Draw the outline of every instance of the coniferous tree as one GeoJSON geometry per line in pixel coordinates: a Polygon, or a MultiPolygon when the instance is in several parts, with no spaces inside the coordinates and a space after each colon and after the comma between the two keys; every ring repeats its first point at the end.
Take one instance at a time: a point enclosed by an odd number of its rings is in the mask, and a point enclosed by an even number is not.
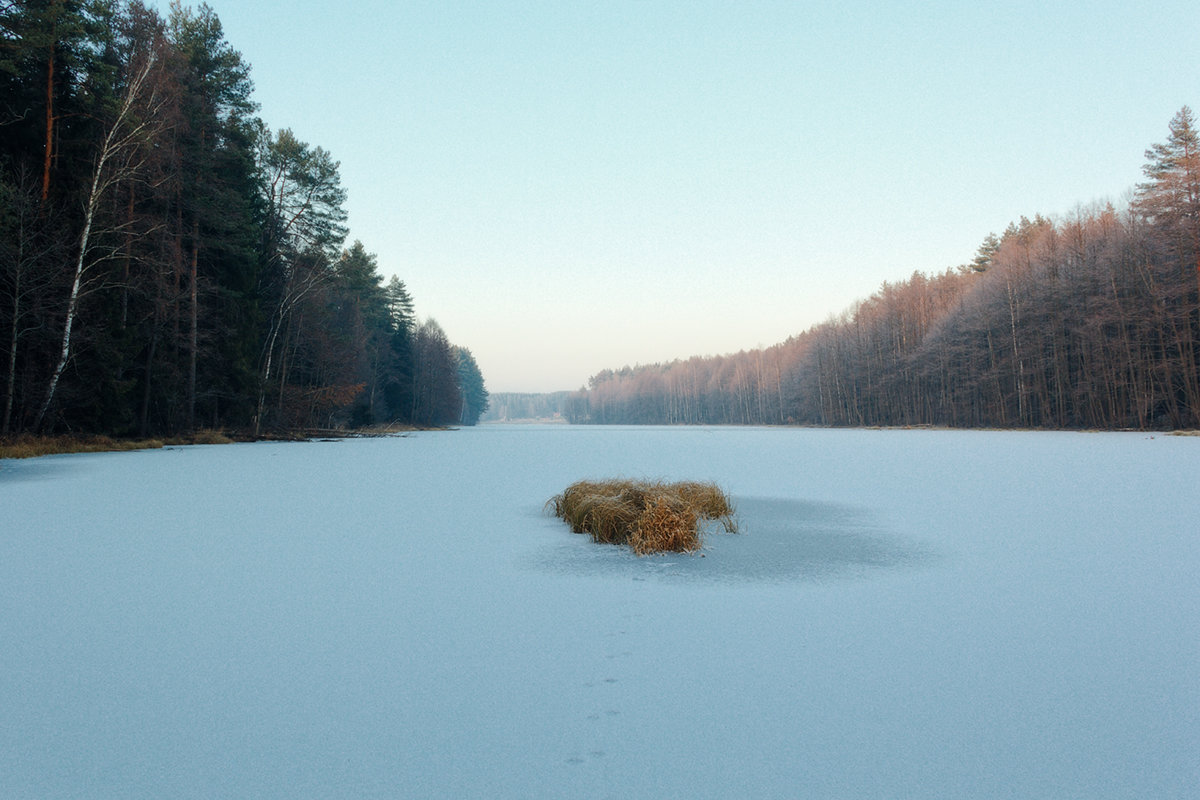
{"type": "Polygon", "coordinates": [[[233,413],[244,413],[244,407],[235,399],[253,384],[252,362],[257,335],[255,313],[260,222],[253,156],[256,132],[249,66],[225,38],[221,22],[206,4],[194,11],[174,2],[170,17],[171,38],[179,56],[182,100],[174,144],[176,148],[174,218],[177,257],[181,262],[186,340],[186,427],[195,428],[198,410],[209,419],[220,419],[222,408],[233,413]]]}
{"type": "Polygon", "coordinates": [[[40,204],[40,186],[29,169],[21,169],[12,177],[0,170],[0,321],[0,342],[4,343],[3,399],[0,414],[0,436],[20,427],[21,408],[19,401],[31,394],[34,377],[27,351],[23,346],[28,338],[43,334],[44,317],[39,308],[49,289],[57,283],[57,265],[66,262],[68,245],[65,235],[52,213],[40,204]]]}
{"type": "Polygon", "coordinates": [[[435,320],[429,319],[417,329],[414,344],[414,365],[412,422],[421,426],[442,426],[454,423],[460,419],[462,411],[462,401],[458,378],[458,365],[450,343],[445,333],[435,320]]]}
{"type": "Polygon", "coordinates": [[[1163,231],[1174,254],[1183,262],[1195,268],[1197,282],[1200,287],[1200,135],[1191,109],[1184,106],[1169,123],[1169,135],[1166,142],[1154,145],[1146,151],[1144,172],[1148,180],[1139,185],[1135,209],[1147,218],[1149,222],[1163,231]]]}
{"type": "Polygon", "coordinates": [[[1134,208],[1157,234],[1157,244],[1178,267],[1181,279],[1190,271],[1193,279],[1179,281],[1180,292],[1163,298],[1167,307],[1177,309],[1180,318],[1172,330],[1168,347],[1180,349],[1179,367],[1167,377],[1180,402],[1191,409],[1193,415],[1200,415],[1200,137],[1192,110],[1185,105],[1170,121],[1168,141],[1154,145],[1146,151],[1144,173],[1148,180],[1139,185],[1134,208]]]}
{"type": "Polygon", "coordinates": [[[393,275],[384,291],[389,320],[389,332],[387,346],[380,355],[384,364],[382,389],[387,411],[387,422],[411,422],[414,403],[415,318],[413,301],[403,281],[393,275]]]}
{"type": "Polygon", "coordinates": [[[378,271],[376,256],[367,252],[360,241],[355,241],[351,248],[345,251],[336,266],[337,278],[334,295],[337,317],[335,322],[351,339],[357,362],[355,381],[364,385],[352,412],[351,423],[357,426],[377,423],[386,419],[383,391],[389,367],[391,320],[381,276],[378,271]]]}
{"type": "MultiPolygon", "coordinates": [[[[101,58],[106,46],[108,24],[117,7],[108,0],[26,0],[0,5],[0,90],[0,123],[6,127],[5,136],[22,159],[28,158],[40,178],[40,199],[43,203],[69,195],[77,167],[74,160],[81,133],[92,127],[87,116],[95,99],[88,85],[90,78],[102,71],[101,58]],[[59,188],[58,179],[65,170],[68,180],[59,188]]],[[[11,149],[0,158],[15,154],[11,149]]]]}
{"type": "Polygon", "coordinates": [[[160,40],[140,43],[125,65],[125,73],[118,78],[119,93],[107,107],[91,169],[90,181],[82,193],[84,209],[74,261],[73,275],[67,297],[59,353],[49,377],[46,392],[32,425],[35,430],[39,430],[53,400],[60,380],[71,354],[72,334],[89,270],[93,269],[98,259],[95,249],[102,233],[98,228],[102,204],[107,194],[122,182],[135,179],[145,166],[154,140],[161,131],[160,113],[163,100],[159,80],[162,68],[160,40]]]}
{"type": "Polygon", "coordinates": [[[457,373],[460,392],[462,399],[462,410],[459,421],[463,425],[474,426],[488,408],[489,399],[483,376],[470,350],[456,345],[453,350],[457,363],[457,373]]]}

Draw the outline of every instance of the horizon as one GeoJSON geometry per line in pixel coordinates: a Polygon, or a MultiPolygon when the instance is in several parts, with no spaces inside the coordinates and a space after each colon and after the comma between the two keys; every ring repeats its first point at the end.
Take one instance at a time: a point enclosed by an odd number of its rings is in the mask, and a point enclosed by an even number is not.
{"type": "Polygon", "coordinates": [[[1121,203],[1142,177],[1143,152],[1165,138],[1170,117],[1193,101],[1179,87],[1200,85],[1200,63],[1189,56],[1200,27],[1181,2],[1145,8],[1099,3],[957,8],[945,3],[913,11],[870,2],[816,10],[786,4],[706,5],[683,14],[674,5],[621,3],[582,7],[533,2],[474,8],[464,4],[369,4],[369,13],[351,14],[316,3],[240,3],[212,0],[229,42],[249,62],[263,121],[333,153],[349,196],[349,238],[377,255],[382,275],[405,280],[422,318],[436,318],[454,343],[472,349],[491,392],[536,393],[575,390],[600,370],[771,346],[804,331],[913,271],[939,272],[970,260],[983,237],[1024,216],[1058,217],[1093,202],[1121,203]]]}

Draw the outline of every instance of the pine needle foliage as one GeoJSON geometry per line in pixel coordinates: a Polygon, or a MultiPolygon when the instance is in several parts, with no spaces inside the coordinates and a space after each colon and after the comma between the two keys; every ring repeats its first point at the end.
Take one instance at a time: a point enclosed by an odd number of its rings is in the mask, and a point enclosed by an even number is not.
{"type": "Polygon", "coordinates": [[[556,516],[564,520],[574,533],[589,533],[596,543],[629,545],[638,556],[660,552],[694,552],[702,546],[702,521],[720,521],[727,532],[735,532],[734,508],[727,495],[716,484],[690,481],[673,483],[619,479],[597,481],[583,480],[570,485],[546,504],[556,516]]]}

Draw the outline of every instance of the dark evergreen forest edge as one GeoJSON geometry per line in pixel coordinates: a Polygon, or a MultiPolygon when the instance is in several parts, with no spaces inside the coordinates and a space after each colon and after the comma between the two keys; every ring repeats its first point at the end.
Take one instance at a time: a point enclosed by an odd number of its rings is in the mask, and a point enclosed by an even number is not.
{"type": "Polygon", "coordinates": [[[225,38],[215,12],[174,3],[166,19],[136,0],[11,0],[0,3],[0,398],[0,435],[63,434],[163,437],[210,429],[260,436],[314,429],[474,424],[488,405],[484,380],[468,348],[454,346],[434,320],[419,321],[404,281],[383,282],[375,256],[359,241],[346,248],[346,196],[333,155],[286,130],[273,131],[256,114],[249,65],[225,38]]]}
{"type": "Polygon", "coordinates": [[[1193,113],[1186,106],[1170,121],[1167,140],[1146,150],[1144,176],[1127,208],[1102,203],[1055,219],[1022,217],[999,236],[987,235],[971,262],[939,273],[915,272],[909,279],[883,285],[875,294],[823,323],[768,349],[602,371],[564,401],[564,416],[574,423],[669,424],[798,424],[832,426],[928,426],[1096,429],[1182,429],[1200,427],[1200,147],[1193,113]]]}

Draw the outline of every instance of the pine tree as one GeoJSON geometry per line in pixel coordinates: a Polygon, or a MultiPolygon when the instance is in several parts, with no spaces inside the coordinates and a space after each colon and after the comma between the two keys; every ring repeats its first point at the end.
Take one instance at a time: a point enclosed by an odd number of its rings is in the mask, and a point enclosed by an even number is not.
{"type": "Polygon", "coordinates": [[[42,204],[50,200],[53,192],[61,198],[70,190],[70,179],[60,192],[58,182],[60,172],[74,172],[73,156],[80,130],[90,129],[88,80],[97,74],[106,43],[105,29],[116,8],[113,0],[28,0],[24,2],[0,4],[0,92],[0,124],[6,128],[4,137],[37,162],[37,171],[40,176],[42,204]]]}
{"type": "Polygon", "coordinates": [[[384,366],[381,384],[389,421],[399,421],[412,422],[414,399],[413,393],[415,317],[413,300],[402,280],[393,275],[384,290],[389,320],[388,346],[382,355],[384,366]]]}
{"type": "Polygon", "coordinates": [[[489,406],[489,396],[486,389],[483,376],[470,350],[456,345],[453,349],[457,362],[457,372],[460,391],[462,398],[462,411],[459,421],[462,425],[474,426],[489,406]]]}
{"type": "Polygon", "coordinates": [[[127,73],[122,77],[120,94],[104,123],[103,134],[96,148],[89,187],[83,193],[84,213],[76,251],[73,277],[68,294],[59,354],[49,379],[44,399],[34,419],[33,430],[40,429],[54,398],[60,380],[71,355],[72,333],[83,293],[85,276],[96,265],[95,242],[100,232],[97,227],[102,200],[120,183],[136,177],[145,165],[153,140],[161,130],[160,110],[163,100],[160,91],[161,53],[156,42],[143,42],[140,51],[126,63],[127,73]]]}
{"type": "Polygon", "coordinates": [[[183,289],[184,321],[185,427],[195,428],[200,403],[213,419],[219,418],[219,400],[236,397],[252,385],[256,330],[255,305],[258,276],[260,226],[254,156],[256,125],[249,66],[226,39],[218,16],[205,4],[194,10],[173,2],[169,19],[171,39],[178,53],[182,96],[175,132],[174,217],[172,221],[185,281],[183,289]]]}
{"type": "Polygon", "coordinates": [[[375,255],[366,251],[361,241],[356,241],[342,256],[335,268],[337,274],[335,290],[332,294],[334,315],[331,322],[340,327],[356,355],[356,380],[364,385],[353,411],[351,422],[357,426],[373,424],[387,417],[383,410],[383,386],[387,380],[390,363],[391,318],[375,255]]]}
{"type": "Polygon", "coordinates": [[[415,316],[413,300],[402,280],[393,275],[385,289],[386,304],[393,329],[407,333],[411,333],[414,327],[415,316]]]}
{"type": "Polygon", "coordinates": [[[1148,180],[1139,185],[1135,207],[1150,223],[1164,232],[1172,249],[1182,262],[1194,264],[1198,290],[1200,290],[1200,140],[1192,110],[1185,105],[1169,123],[1169,135],[1166,142],[1154,145],[1144,153],[1147,160],[1143,170],[1148,180]]]}
{"type": "Polygon", "coordinates": [[[963,265],[960,269],[964,271],[970,271],[978,273],[986,272],[991,265],[993,260],[1001,245],[1000,239],[993,233],[989,233],[979,247],[974,258],[969,264],[963,265]]]}
{"type": "Polygon", "coordinates": [[[457,362],[445,333],[435,320],[429,319],[417,331],[414,344],[413,408],[412,420],[415,424],[425,426],[441,426],[454,423],[460,419],[462,411],[462,397],[459,387],[457,362]]]}

